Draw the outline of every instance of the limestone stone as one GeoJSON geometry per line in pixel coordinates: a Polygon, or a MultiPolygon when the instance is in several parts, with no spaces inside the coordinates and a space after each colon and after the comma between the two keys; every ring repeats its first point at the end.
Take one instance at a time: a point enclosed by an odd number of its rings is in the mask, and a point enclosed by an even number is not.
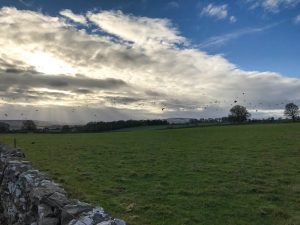
{"type": "Polygon", "coordinates": [[[0,143],[0,225],[52,225],[127,225],[123,220],[114,219],[100,207],[96,207],[90,204],[67,198],[67,194],[63,188],[58,184],[49,179],[47,175],[37,170],[33,169],[30,162],[25,160],[25,155],[19,150],[0,143]]]}
{"type": "Polygon", "coordinates": [[[122,220],[118,219],[115,219],[114,221],[116,225],[126,225],[126,222],[122,220]]]}
{"type": "Polygon", "coordinates": [[[38,225],[58,225],[59,223],[59,219],[54,217],[55,218],[44,218],[38,221],[38,225]]]}
{"type": "Polygon", "coordinates": [[[78,217],[78,215],[82,214],[82,213],[91,211],[93,208],[93,206],[89,204],[78,201],[77,204],[73,204],[65,205],[62,211],[62,216],[61,220],[62,225],[65,225],[69,223],[73,219],[78,217]]]}

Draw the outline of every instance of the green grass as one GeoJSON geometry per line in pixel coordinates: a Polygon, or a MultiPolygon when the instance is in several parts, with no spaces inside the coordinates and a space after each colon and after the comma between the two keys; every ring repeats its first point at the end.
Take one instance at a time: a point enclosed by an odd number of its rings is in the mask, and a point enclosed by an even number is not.
{"type": "Polygon", "coordinates": [[[0,135],[0,141],[12,143],[13,136],[17,138],[18,146],[22,148],[35,167],[50,174],[55,180],[63,184],[66,189],[75,197],[98,204],[111,212],[113,216],[125,219],[130,225],[259,225],[300,225],[300,123],[296,124],[274,124],[231,126],[162,130],[151,129],[121,132],[78,134],[18,134],[0,135]]]}

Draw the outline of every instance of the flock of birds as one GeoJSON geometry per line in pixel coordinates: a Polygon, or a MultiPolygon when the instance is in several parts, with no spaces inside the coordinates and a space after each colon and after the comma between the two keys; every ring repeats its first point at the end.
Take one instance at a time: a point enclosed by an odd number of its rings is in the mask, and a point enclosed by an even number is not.
{"type": "MultiPolygon", "coordinates": [[[[233,106],[239,104],[246,106],[246,108],[253,109],[258,113],[259,109],[266,108],[283,108],[285,104],[289,102],[288,100],[280,102],[281,103],[272,104],[268,104],[261,102],[257,104],[253,104],[252,102],[247,102],[245,98],[246,94],[246,92],[242,92],[241,95],[243,96],[242,100],[241,98],[237,97],[233,100],[229,101],[224,100],[222,101],[216,100],[212,100],[207,104],[205,104],[201,106],[195,105],[183,106],[182,104],[178,103],[179,104],[173,103],[162,103],[158,101],[153,101],[147,102],[153,105],[157,105],[158,107],[160,106],[162,112],[163,112],[169,109],[186,110],[195,110],[199,109],[202,111],[204,111],[210,108],[217,112],[217,111],[221,110],[221,105],[226,106],[230,106],[228,105],[233,106]]],[[[76,113],[80,108],[84,108],[84,107],[88,108],[91,106],[87,104],[83,106],[78,106],[71,108],[71,113],[76,113]]],[[[118,101],[114,98],[112,98],[111,101],[112,105],[116,105],[117,103],[125,105],[128,104],[128,101],[118,101]]],[[[136,105],[140,108],[142,108],[148,103],[146,102],[140,102],[136,105]]],[[[26,118],[25,112],[20,112],[19,116],[24,119],[26,119],[25,116],[26,118]]],[[[4,113],[4,117],[9,117],[9,116],[8,112],[4,113]]],[[[39,109],[33,109],[33,112],[37,112],[36,113],[40,111],[39,109]]],[[[93,116],[96,117],[98,116],[96,112],[93,116]]],[[[1,99],[4,100],[4,98],[1,99]]]]}

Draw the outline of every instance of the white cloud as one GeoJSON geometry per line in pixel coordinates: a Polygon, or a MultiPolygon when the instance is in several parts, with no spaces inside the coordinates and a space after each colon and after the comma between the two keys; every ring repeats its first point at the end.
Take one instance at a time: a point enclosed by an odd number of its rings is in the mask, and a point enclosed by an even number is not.
{"type": "Polygon", "coordinates": [[[267,10],[274,11],[274,12],[279,10],[282,7],[293,7],[297,5],[300,1],[298,0],[263,0],[261,4],[267,10]]]}
{"type": "Polygon", "coordinates": [[[74,14],[71,10],[67,9],[64,10],[60,11],[60,15],[64,16],[68,18],[77,23],[86,24],[87,22],[86,18],[84,17],[86,16],[74,14]]]}
{"type": "Polygon", "coordinates": [[[235,16],[230,16],[229,20],[231,21],[229,22],[235,23],[237,20],[235,16]]]}
{"type": "Polygon", "coordinates": [[[146,118],[181,116],[205,117],[226,116],[235,99],[240,104],[246,105],[250,110],[276,110],[283,107],[282,103],[289,101],[300,103],[300,79],[284,77],[278,73],[241,70],[222,56],[218,55],[210,55],[198,49],[186,47],[182,48],[176,47],[177,43],[186,42],[169,20],[133,16],[114,11],[88,12],[88,18],[100,27],[105,32],[91,33],[83,29],[78,29],[63,18],[48,16],[38,12],[18,10],[14,8],[0,8],[0,33],[5,34],[0,36],[0,102],[2,112],[10,112],[12,104],[14,108],[14,117],[21,114],[26,109],[26,118],[37,118],[46,120],[48,113],[38,115],[30,110],[36,107],[46,108],[58,112],[56,120],[66,120],[60,115],[67,114],[73,121],[80,120],[108,120],[130,118],[146,118]],[[76,109],[76,113],[72,114],[68,111],[71,107],[76,109]]]}
{"type": "Polygon", "coordinates": [[[291,8],[297,6],[300,2],[300,0],[246,0],[249,4],[250,2],[250,9],[255,9],[253,8],[261,7],[266,10],[275,13],[280,11],[281,9],[286,8],[291,8]]]}
{"type": "Polygon", "coordinates": [[[177,44],[185,42],[185,38],[180,36],[178,31],[172,24],[169,19],[160,19],[144,17],[138,17],[131,15],[125,15],[120,11],[104,11],[97,13],[89,12],[87,15],[90,21],[94,22],[97,25],[104,31],[108,33],[112,34],[126,41],[130,41],[140,45],[154,45],[161,44],[170,45],[177,44]]]}
{"type": "Polygon", "coordinates": [[[209,47],[218,46],[222,45],[234,39],[236,39],[240,37],[245,35],[252,34],[265,31],[266,30],[270,29],[278,25],[278,23],[275,23],[264,27],[256,28],[248,28],[240,30],[222,35],[212,37],[205,41],[198,46],[201,48],[205,48],[209,47]]]}
{"type": "Polygon", "coordinates": [[[227,4],[219,5],[210,4],[208,5],[202,9],[201,14],[202,15],[206,16],[213,17],[220,20],[223,19],[229,19],[229,21],[234,23],[235,22],[237,21],[236,17],[232,16],[229,15],[228,10],[228,6],[227,4]]]}
{"type": "Polygon", "coordinates": [[[295,21],[296,24],[300,24],[300,14],[296,16],[294,21],[295,21]]]}
{"type": "Polygon", "coordinates": [[[218,19],[223,19],[227,18],[228,14],[227,7],[229,7],[225,4],[221,5],[208,4],[210,5],[208,5],[202,9],[201,15],[204,15],[214,17],[218,19]]]}

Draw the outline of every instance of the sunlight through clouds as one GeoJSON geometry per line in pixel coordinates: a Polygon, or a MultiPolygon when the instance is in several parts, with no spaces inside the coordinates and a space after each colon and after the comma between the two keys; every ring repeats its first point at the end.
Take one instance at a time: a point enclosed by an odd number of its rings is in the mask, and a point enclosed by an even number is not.
{"type": "Polygon", "coordinates": [[[72,68],[73,67],[62,60],[43,52],[36,52],[32,53],[27,53],[25,56],[26,60],[24,61],[28,64],[32,66],[39,72],[47,74],[66,74],[73,75],[77,72],[72,68]]]}
{"type": "MultiPolygon", "coordinates": [[[[279,110],[278,102],[285,102],[290,99],[299,102],[300,98],[300,79],[285,77],[277,73],[254,71],[245,71],[230,62],[223,55],[210,55],[190,44],[188,39],[182,36],[171,20],[136,16],[125,14],[121,11],[89,11],[79,17],[75,14],[69,15],[70,21],[61,16],[54,17],[27,10],[19,10],[15,8],[5,7],[0,10],[0,32],[5,35],[0,36],[0,77],[0,92],[1,102],[5,104],[38,105],[45,107],[87,107],[104,111],[100,119],[106,120],[110,110],[115,116],[130,115],[136,118],[155,118],[185,115],[194,116],[225,116],[235,100],[247,106],[251,110],[279,110]],[[78,27],[72,22],[81,18],[85,24],[85,19],[99,30],[91,33],[88,28],[83,26],[78,27]]],[[[232,38],[252,31],[245,30],[240,34],[232,34],[225,38],[232,38]]],[[[90,110],[82,110],[88,119],[90,110]]],[[[206,45],[214,44],[214,40],[210,40],[206,45]]]]}

